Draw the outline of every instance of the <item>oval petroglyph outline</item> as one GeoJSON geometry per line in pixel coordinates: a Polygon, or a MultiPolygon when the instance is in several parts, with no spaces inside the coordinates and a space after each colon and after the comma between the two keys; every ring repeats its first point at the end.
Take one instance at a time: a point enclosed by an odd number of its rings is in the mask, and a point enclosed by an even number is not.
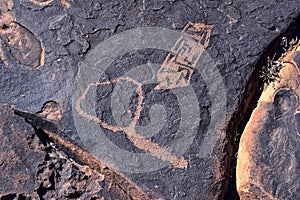
{"type": "Polygon", "coordinates": [[[149,152],[156,157],[162,160],[167,161],[171,163],[173,167],[178,168],[187,168],[187,161],[182,157],[178,158],[174,155],[169,150],[164,148],[153,142],[149,139],[147,139],[137,134],[135,130],[136,123],[138,122],[142,108],[143,99],[142,90],[142,84],[135,80],[129,77],[122,77],[109,81],[93,83],[89,84],[83,93],[76,102],[75,105],[76,110],[78,111],[80,115],[86,118],[94,121],[99,124],[104,128],[108,129],[114,132],[123,131],[131,142],[137,147],[138,147],[149,152]],[[81,101],[85,99],[85,97],[89,90],[91,86],[104,85],[118,82],[124,80],[129,81],[137,85],[136,93],[138,94],[138,101],[136,111],[134,116],[131,122],[128,126],[124,127],[118,126],[114,126],[106,123],[98,118],[94,116],[90,115],[82,110],[80,105],[81,101]]]}
{"type": "MultiPolygon", "coordinates": [[[[164,159],[156,158],[150,150],[145,153],[136,153],[128,152],[117,147],[104,135],[101,129],[93,116],[96,116],[95,111],[95,105],[96,85],[102,83],[98,81],[101,75],[112,62],[125,53],[136,50],[148,48],[159,49],[169,51],[176,42],[178,38],[183,37],[197,43],[182,33],[168,29],[157,27],[144,27],[128,30],[113,36],[103,41],[88,54],[84,62],[79,63],[79,70],[74,87],[73,98],[73,107],[72,112],[76,128],[81,139],[87,150],[109,166],[121,171],[135,173],[140,173],[158,170],[172,164],[172,158],[164,159]],[[86,113],[86,116],[82,113],[86,113]]],[[[203,158],[208,157],[211,153],[219,137],[226,115],[226,92],[222,77],[209,54],[204,50],[195,67],[199,72],[204,80],[207,86],[211,102],[211,119],[206,133],[203,137],[202,143],[199,148],[198,157],[203,158]]],[[[184,96],[184,91],[194,90],[189,86],[171,89],[178,98],[182,100],[181,106],[191,103],[191,105],[185,107],[182,115],[182,122],[187,124],[180,127],[180,137],[177,137],[168,148],[162,148],[184,161],[183,155],[188,149],[198,131],[199,119],[199,105],[196,99],[191,98],[189,103],[189,96],[184,96]],[[198,115],[197,117],[193,117],[193,114],[198,115]],[[192,125],[194,128],[189,129],[192,125]]],[[[192,97],[193,93],[188,93],[192,97]]]]}

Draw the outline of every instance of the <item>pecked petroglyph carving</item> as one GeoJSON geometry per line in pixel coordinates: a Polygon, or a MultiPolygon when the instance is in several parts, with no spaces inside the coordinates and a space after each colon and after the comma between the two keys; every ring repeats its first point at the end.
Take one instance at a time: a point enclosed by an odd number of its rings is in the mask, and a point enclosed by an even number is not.
{"type": "Polygon", "coordinates": [[[182,157],[176,157],[170,150],[159,145],[153,142],[149,139],[143,137],[137,134],[135,130],[135,126],[140,118],[140,114],[142,110],[142,104],[144,99],[142,89],[142,84],[135,80],[129,77],[122,77],[109,81],[93,83],[89,84],[82,94],[75,103],[75,107],[78,113],[82,116],[90,120],[94,121],[98,123],[103,127],[114,132],[120,131],[124,132],[130,141],[137,147],[148,152],[152,155],[164,161],[167,161],[171,163],[172,167],[177,168],[187,168],[188,162],[182,157]],[[81,108],[80,104],[85,98],[85,97],[92,86],[105,85],[119,82],[122,81],[128,81],[133,83],[137,86],[136,93],[138,94],[138,98],[137,107],[133,118],[130,124],[125,127],[115,126],[108,124],[102,120],[95,116],[90,115],[81,108]]]}
{"type": "MultiPolygon", "coordinates": [[[[81,116],[98,123],[102,127],[115,132],[123,132],[132,143],[137,147],[164,161],[168,161],[174,168],[187,168],[189,162],[182,156],[179,158],[173,154],[171,149],[163,147],[136,133],[135,127],[139,120],[142,109],[143,101],[144,98],[142,88],[142,84],[135,80],[129,77],[122,77],[109,81],[90,83],[85,89],[82,94],[77,100],[74,107],[81,116]],[[136,91],[138,98],[137,105],[134,116],[129,125],[124,127],[111,125],[98,118],[87,113],[81,108],[81,103],[85,98],[90,88],[100,85],[107,85],[119,82],[122,81],[129,81],[137,86],[136,91]]],[[[189,37],[180,37],[167,56],[158,72],[157,77],[158,84],[154,89],[168,89],[190,85],[189,82],[195,67],[204,49],[209,45],[210,33],[213,26],[211,25],[205,25],[198,23],[193,23],[189,22],[184,28],[182,32],[189,37]]]]}
{"type": "Polygon", "coordinates": [[[38,1],[40,0],[28,0],[31,2],[35,4],[40,6],[44,6],[48,5],[55,0],[38,1]]]}
{"type": "MultiPolygon", "coordinates": [[[[38,0],[29,0],[30,2],[36,5],[41,6],[47,6],[51,4],[54,0],[48,0],[44,1],[38,0]]],[[[65,0],[60,0],[62,6],[66,8],[70,8],[70,3],[65,0]]]]}
{"type": "Polygon", "coordinates": [[[195,67],[202,54],[204,50],[209,44],[211,29],[215,26],[211,25],[206,25],[199,23],[195,23],[189,22],[182,31],[183,34],[187,36],[187,37],[182,36],[178,39],[173,47],[170,51],[157,74],[157,81],[159,84],[155,89],[172,89],[172,88],[188,86],[195,67]]]}
{"type": "MultiPolygon", "coordinates": [[[[0,23],[0,34],[1,42],[6,44],[10,50],[13,57],[21,64],[26,66],[30,66],[33,68],[44,65],[44,50],[43,46],[41,42],[34,33],[33,33],[25,27],[16,22],[14,14],[12,10],[13,6],[13,0],[7,0],[0,3],[0,10],[1,14],[0,23]]],[[[8,61],[6,56],[3,51],[1,47],[1,54],[0,58],[2,59],[6,66],[8,66],[8,61]]]]}

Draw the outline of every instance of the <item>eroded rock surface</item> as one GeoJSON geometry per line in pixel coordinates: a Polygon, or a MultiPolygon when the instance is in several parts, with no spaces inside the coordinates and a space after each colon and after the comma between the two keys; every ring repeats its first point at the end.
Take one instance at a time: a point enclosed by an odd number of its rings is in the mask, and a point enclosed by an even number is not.
{"type": "Polygon", "coordinates": [[[300,187],[299,182],[299,176],[300,162],[299,158],[300,148],[299,149],[300,141],[299,101],[300,89],[299,87],[300,77],[299,67],[300,63],[300,49],[298,44],[292,50],[282,57],[279,61],[282,65],[278,75],[278,80],[266,85],[257,105],[249,121],[241,138],[238,154],[237,171],[237,188],[241,199],[300,199],[299,192],[300,187]]]}
{"type": "Polygon", "coordinates": [[[0,139],[1,144],[0,146],[1,150],[0,157],[0,189],[0,196],[3,196],[15,194],[22,194],[31,193],[39,187],[36,179],[39,169],[39,165],[43,163],[44,158],[46,154],[41,147],[39,140],[34,133],[34,129],[28,124],[25,123],[23,118],[14,116],[13,111],[8,106],[0,105],[1,120],[0,139]]]}
{"type": "MultiPolygon", "coordinates": [[[[287,27],[299,16],[299,3],[295,1],[285,2],[261,0],[253,1],[223,1],[159,0],[151,1],[119,0],[115,1],[53,0],[22,0],[18,1],[6,0],[1,5],[1,15],[8,15],[7,24],[2,23],[1,39],[2,49],[0,68],[0,102],[34,113],[39,112],[46,102],[57,102],[60,107],[49,113],[52,108],[45,106],[41,115],[50,120],[56,119],[60,129],[79,145],[84,147],[75,127],[72,112],[73,83],[80,74],[78,70],[79,63],[85,60],[89,52],[95,49],[99,43],[124,31],[139,27],[162,27],[181,32],[187,23],[199,23],[213,26],[209,46],[205,49],[215,63],[222,76],[227,93],[226,106],[222,107],[229,113],[227,121],[231,121],[233,116],[239,118],[246,112],[247,104],[243,107],[240,115],[235,115],[244,96],[250,99],[252,94],[243,94],[246,85],[264,51],[273,40],[286,31],[287,27]]],[[[205,158],[199,157],[204,138],[209,125],[212,113],[210,96],[205,82],[197,71],[190,77],[199,103],[199,127],[195,138],[187,151],[180,159],[185,162],[178,168],[168,166],[156,171],[145,173],[127,173],[126,176],[142,189],[154,192],[166,199],[222,199],[227,191],[230,163],[232,156],[232,143],[236,127],[226,124],[218,124],[224,131],[215,132],[217,139],[216,144],[208,144],[212,146],[209,156],[205,158]]],[[[154,91],[156,84],[149,84],[142,87],[145,99],[138,124],[143,128],[152,123],[167,121],[165,126],[156,126],[157,130],[164,130],[150,139],[162,147],[167,147],[174,137],[180,121],[179,103],[172,91],[154,91]],[[154,104],[160,104],[158,111],[165,107],[168,119],[161,113],[154,113],[157,119],[149,119],[154,104]]],[[[142,49],[126,53],[115,60],[105,73],[112,80],[121,76],[140,65],[161,65],[169,53],[160,49],[142,49]]],[[[106,137],[124,152],[138,153],[151,152],[147,147],[135,145],[123,134],[104,129],[106,137]]],[[[111,113],[109,98],[101,98],[112,94],[110,87],[103,90],[99,86],[96,100],[98,118],[102,117],[111,124],[115,123],[111,113]]],[[[137,96],[134,91],[130,96],[130,112],[134,113],[137,106],[137,96]]],[[[53,186],[44,190],[46,197],[53,197],[53,186]]],[[[20,195],[16,190],[13,194],[20,195]]],[[[106,77],[99,76],[99,80],[106,77]]]]}
{"type": "Polygon", "coordinates": [[[0,136],[0,199],[67,199],[104,199],[131,199],[127,194],[114,184],[111,179],[91,169],[87,166],[81,165],[70,159],[61,151],[60,151],[47,140],[39,138],[32,126],[25,122],[24,118],[15,115],[12,109],[6,105],[0,104],[0,119],[1,123],[0,136]]]}

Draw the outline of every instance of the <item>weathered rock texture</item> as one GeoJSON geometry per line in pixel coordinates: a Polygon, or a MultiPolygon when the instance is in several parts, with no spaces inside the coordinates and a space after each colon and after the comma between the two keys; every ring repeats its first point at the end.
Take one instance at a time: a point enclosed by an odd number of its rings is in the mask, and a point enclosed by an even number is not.
{"type": "Polygon", "coordinates": [[[76,163],[61,151],[44,139],[40,139],[35,132],[31,125],[25,122],[24,118],[15,115],[12,109],[7,106],[0,104],[0,119],[1,123],[0,136],[0,199],[63,199],[132,199],[128,194],[120,189],[111,179],[91,169],[87,166],[76,163]]]}
{"type": "Polygon", "coordinates": [[[300,141],[299,100],[300,90],[299,86],[300,78],[299,63],[300,65],[300,49],[299,44],[280,58],[278,63],[272,63],[274,68],[275,66],[279,72],[277,80],[273,80],[270,84],[265,86],[258,103],[249,121],[241,138],[238,154],[237,169],[237,188],[241,199],[300,199],[299,192],[300,187],[299,182],[299,176],[300,162],[299,158],[300,148],[299,149],[300,141]]]}
{"type": "MultiPolygon", "coordinates": [[[[70,1],[66,0],[1,0],[0,41],[2,52],[0,66],[0,102],[31,113],[39,112],[45,103],[54,101],[59,105],[54,113],[48,115],[48,106],[44,107],[40,113],[50,120],[55,120],[59,130],[61,130],[79,146],[84,147],[75,128],[72,116],[72,87],[78,73],[78,63],[86,58],[88,53],[102,41],[118,33],[134,28],[156,26],[181,31],[187,23],[192,22],[205,24],[214,26],[211,33],[210,43],[206,50],[215,62],[223,78],[227,91],[227,122],[218,125],[225,130],[215,133],[219,139],[208,158],[199,158],[199,150],[211,118],[211,102],[206,85],[200,75],[195,72],[191,79],[195,81],[194,87],[199,103],[200,113],[198,117],[202,119],[195,139],[183,157],[189,164],[186,169],[168,167],[152,172],[142,174],[130,173],[124,174],[142,190],[148,190],[166,199],[222,199],[227,191],[230,167],[230,162],[233,157],[233,139],[237,131],[237,125],[247,110],[248,105],[254,94],[244,93],[248,82],[264,52],[268,51],[268,45],[286,31],[289,26],[295,21],[300,12],[298,1],[270,1],[264,0],[246,1],[172,0],[125,0],[108,1],[96,0],[89,1],[81,0],[70,1]]],[[[57,182],[49,181],[40,191],[37,182],[40,176],[36,173],[39,162],[44,163],[45,179],[54,179],[57,167],[61,174],[70,173],[71,169],[64,171],[62,166],[67,160],[63,159],[53,166],[46,163],[57,162],[55,157],[45,161],[46,150],[38,150],[39,154],[32,154],[22,151],[24,157],[36,155],[31,160],[23,179],[29,182],[28,187],[23,184],[23,189],[1,185],[0,194],[17,196],[25,194],[35,196],[40,194],[46,198],[51,197],[64,198],[69,195],[77,197],[83,195],[93,196],[99,186],[89,190],[90,182],[99,178],[86,177],[82,171],[74,169],[77,173],[83,173],[78,179],[73,176],[65,175],[68,180],[65,184],[75,184],[72,191],[68,190],[60,196],[58,191],[65,190],[68,186],[58,183],[62,178],[57,178],[57,182]],[[81,176],[85,180],[81,189],[76,183],[81,176]]],[[[148,109],[161,98],[170,110],[169,117],[173,119],[174,124],[166,126],[163,132],[155,138],[160,145],[167,146],[173,136],[171,128],[176,128],[177,111],[178,103],[169,90],[158,94],[153,92],[154,85],[148,85],[143,88],[146,97],[145,110],[141,112],[144,120],[138,121],[141,126],[150,124],[148,109]]],[[[147,49],[127,53],[116,60],[107,70],[107,74],[115,78],[122,75],[130,69],[142,64],[162,64],[168,52],[157,49],[147,49]]],[[[105,129],[108,138],[124,151],[142,152],[142,150],[133,145],[124,134],[117,134],[105,129]]],[[[31,142],[26,140],[26,132],[11,140],[25,147],[31,142]]],[[[132,94],[131,108],[135,109],[136,95],[132,94]]],[[[108,107],[102,115],[112,120],[108,107]]],[[[105,104],[101,104],[101,94],[96,99],[100,110],[105,104]]],[[[33,149],[38,148],[36,136],[30,136],[34,138],[33,149]]],[[[119,191],[110,195],[115,199],[126,198],[126,195],[118,198],[112,195],[119,195],[119,191]]],[[[7,174],[11,172],[11,168],[6,168],[2,173],[7,174]]],[[[8,182],[12,178],[2,178],[8,182]]],[[[15,161],[19,167],[21,161],[15,161]]],[[[35,132],[31,128],[30,135],[35,132]]],[[[111,194],[106,192],[103,196],[111,194]]]]}

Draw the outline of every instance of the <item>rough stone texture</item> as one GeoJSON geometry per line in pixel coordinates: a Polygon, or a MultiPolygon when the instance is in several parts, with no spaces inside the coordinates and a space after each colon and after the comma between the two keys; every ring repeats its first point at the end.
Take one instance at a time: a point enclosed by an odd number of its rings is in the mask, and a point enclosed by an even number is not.
{"type": "Polygon", "coordinates": [[[31,193],[38,188],[38,184],[36,178],[39,169],[38,168],[43,161],[46,154],[40,147],[41,147],[39,140],[35,134],[33,128],[28,124],[26,124],[23,118],[14,116],[12,110],[6,106],[0,105],[1,120],[0,139],[1,144],[0,146],[1,150],[0,157],[0,192],[1,196],[16,194],[31,193]]]}
{"type": "MultiPolygon", "coordinates": [[[[5,59],[0,65],[0,101],[16,107],[33,113],[38,112],[45,103],[54,100],[61,105],[62,117],[59,123],[61,128],[67,133],[69,137],[80,143],[73,122],[71,114],[71,100],[72,92],[71,87],[77,74],[78,62],[84,60],[87,53],[105,39],[120,32],[133,28],[143,26],[158,26],[181,31],[187,22],[197,22],[214,25],[209,46],[207,50],[216,63],[223,77],[228,93],[227,99],[228,121],[237,109],[242,100],[245,87],[258,61],[270,42],[283,33],[299,14],[299,5],[298,1],[281,2],[277,1],[233,1],[229,0],[223,1],[160,0],[150,1],[123,0],[115,1],[63,1],[55,0],[37,4],[37,0],[21,0],[13,1],[14,5],[11,9],[14,14],[15,22],[28,31],[23,31],[27,34],[31,34],[32,43],[36,44],[40,41],[45,53],[44,64],[36,69],[36,65],[26,66],[33,61],[21,59],[19,54],[13,54],[18,48],[13,49],[6,39],[2,39],[2,49],[5,59]]],[[[234,132],[218,133],[219,141],[210,157],[206,159],[199,159],[197,155],[202,138],[200,133],[185,156],[192,163],[187,170],[181,170],[169,168],[146,174],[128,174],[128,176],[142,188],[147,188],[167,199],[221,199],[226,191],[228,179],[229,164],[232,152],[230,147],[234,132]]],[[[205,85],[200,82],[196,89],[201,97],[200,102],[201,116],[204,120],[200,122],[201,131],[205,131],[208,125],[210,116],[210,104],[209,99],[205,93],[205,85]]],[[[150,60],[151,55],[143,52],[133,52],[130,62],[134,65],[150,60]]],[[[126,150],[133,150],[133,145],[120,136],[111,136],[113,141],[126,150]]],[[[161,137],[159,142],[163,144],[168,142],[168,138],[161,137]]],[[[163,61],[163,59],[154,57],[154,60],[163,61]]],[[[119,58],[120,63],[126,62],[119,58]]],[[[116,69],[117,65],[111,68],[116,69]]]]}
{"type": "Polygon", "coordinates": [[[105,197],[105,199],[130,199],[128,195],[117,187],[114,184],[110,179],[94,171],[88,167],[79,164],[68,158],[63,152],[58,150],[55,146],[51,145],[44,139],[40,140],[31,125],[25,122],[24,118],[13,114],[13,110],[6,105],[0,104],[0,119],[1,123],[0,136],[0,200],[11,199],[77,199],[101,199],[105,197]]]}
{"type": "Polygon", "coordinates": [[[273,82],[266,86],[250,119],[241,138],[238,154],[237,171],[237,188],[241,199],[299,199],[299,166],[299,147],[300,137],[299,132],[300,128],[299,113],[299,103],[300,87],[299,89],[300,73],[299,68],[300,48],[299,43],[292,51],[280,58],[279,62],[282,63],[282,68],[279,73],[279,80],[273,82]]]}

